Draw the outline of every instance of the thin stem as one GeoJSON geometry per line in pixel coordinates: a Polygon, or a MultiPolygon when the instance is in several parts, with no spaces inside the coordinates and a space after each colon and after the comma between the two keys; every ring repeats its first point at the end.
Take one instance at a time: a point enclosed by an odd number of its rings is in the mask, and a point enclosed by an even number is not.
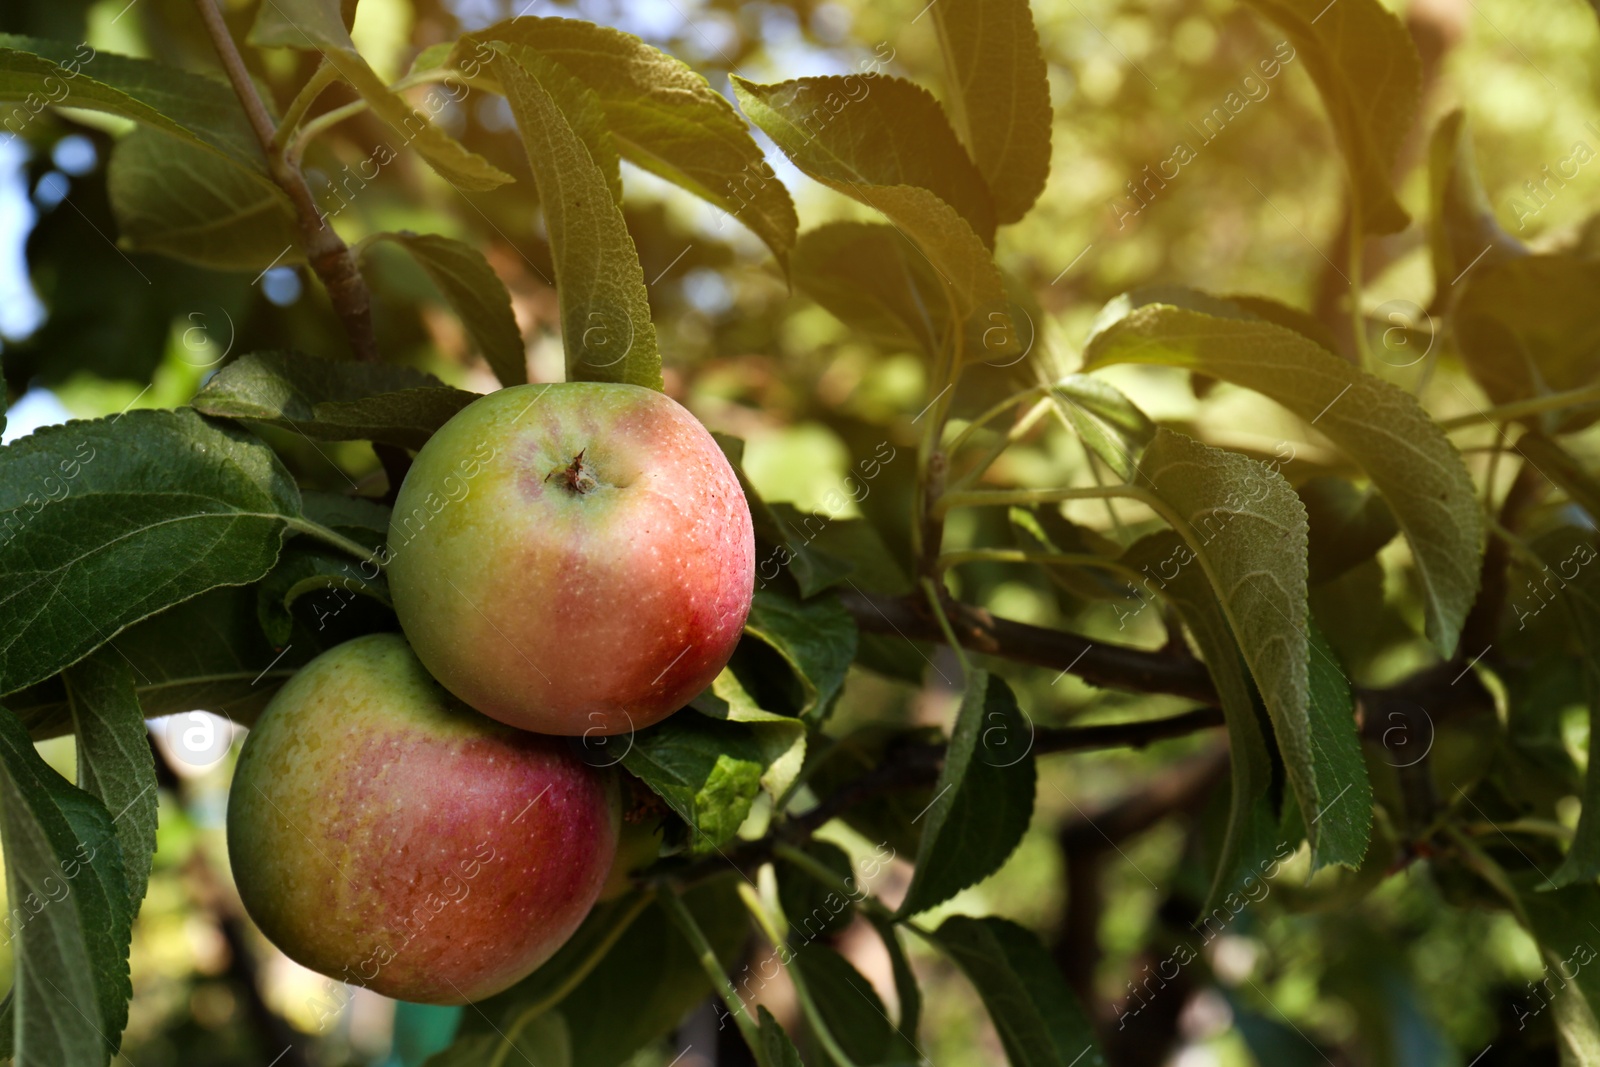
{"type": "Polygon", "coordinates": [[[1530,398],[1492,407],[1487,410],[1439,421],[1438,425],[1446,431],[1481,425],[1489,421],[1503,422],[1529,415],[1571,408],[1600,404],[1600,385],[1591,385],[1577,389],[1530,398]]]}
{"type": "Polygon", "coordinates": [[[975,490],[945,493],[934,506],[943,513],[959,507],[1024,505],[1056,503],[1072,500],[1126,497],[1150,503],[1147,493],[1135,486],[1127,485],[1021,490],[975,490]]]}
{"type": "Polygon", "coordinates": [[[325,89],[340,78],[336,68],[324,58],[310,78],[302,87],[290,104],[279,123],[268,150],[281,152],[300,124],[306,113],[325,89]]]}
{"type": "MultiPolygon", "coordinates": [[[[839,1067],[856,1067],[854,1062],[839,1044],[817,1007],[801,968],[786,964],[786,969],[811,1029],[826,1052],[839,1067]]],[[[737,887],[741,899],[775,950],[787,952],[787,943],[753,888],[747,883],[741,882],[737,887]]]]}
{"type": "Polygon", "coordinates": [[[290,530],[307,535],[348,553],[379,568],[383,566],[382,562],[366,547],[321,524],[305,518],[288,519],[287,524],[290,530]]]}
{"type": "MultiPolygon", "coordinates": [[[[365,98],[359,97],[354,100],[305,122],[288,142],[285,155],[298,164],[310,143],[334,126],[368,110],[370,105],[365,98]]],[[[388,86],[390,92],[399,92],[422,85],[447,81],[454,79],[466,84],[472,84],[460,71],[452,68],[436,68],[412,73],[388,86]]]]}
{"type": "Polygon", "coordinates": [[[344,328],[351,350],[359,361],[375,362],[379,359],[372,322],[370,292],[344,242],[323,217],[300,169],[273,148],[276,132],[264,102],[258,94],[239,51],[214,0],[195,0],[195,4],[223,67],[265,155],[269,175],[287,195],[294,208],[300,241],[308,262],[327,290],[331,303],[344,328]]]}
{"type": "Polygon", "coordinates": [[[1482,836],[1504,833],[1518,833],[1551,838],[1560,841],[1570,841],[1573,836],[1573,830],[1557,822],[1530,818],[1523,818],[1500,823],[1490,822],[1478,822],[1466,824],[1465,828],[1467,832],[1475,835],[1482,836]]]}
{"type": "Polygon", "coordinates": [[[659,899],[664,909],[691,946],[705,973],[732,1015],[746,1043],[757,1060],[764,1067],[773,1067],[767,1063],[762,1050],[758,1027],[751,1019],[711,945],[691,913],[671,887],[663,883],[658,887],[659,899]]]}
{"type": "Polygon", "coordinates": [[[963,490],[976,483],[1003,452],[1033,429],[1039,419],[1050,412],[1054,405],[1054,400],[1047,397],[1040,400],[1000,438],[994,442],[977,464],[962,475],[950,488],[957,490],[963,490]]]}
{"type": "Polygon", "coordinates": [[[1016,549],[986,548],[952,552],[941,555],[935,563],[940,572],[956,566],[973,562],[998,562],[1031,563],[1043,565],[1065,565],[1089,567],[1106,570],[1120,575],[1135,583],[1143,579],[1139,573],[1116,560],[1085,553],[1068,553],[1040,552],[1016,549]]]}
{"type": "Polygon", "coordinates": [[[327,130],[338,124],[367,110],[369,106],[363,97],[328,111],[304,123],[296,132],[285,153],[288,158],[297,163],[302,159],[309,144],[327,130]]]}
{"type": "Polygon", "coordinates": [[[1349,279],[1351,287],[1351,312],[1354,337],[1360,367],[1364,370],[1371,371],[1375,362],[1370,347],[1362,305],[1364,254],[1364,238],[1359,199],[1352,190],[1349,224],[1350,228],[1348,256],[1349,279]]]}
{"type": "Polygon", "coordinates": [[[936,505],[945,488],[949,454],[939,448],[949,408],[949,396],[959,375],[964,352],[964,322],[952,289],[946,284],[945,293],[948,310],[948,328],[938,361],[939,370],[931,384],[937,391],[920,417],[930,418],[919,440],[912,541],[918,574],[929,575],[932,562],[942,548],[944,514],[936,505]]]}
{"type": "Polygon", "coordinates": [[[859,886],[852,887],[850,883],[855,878],[846,879],[805,851],[787,843],[777,843],[773,849],[773,856],[786,862],[805,872],[821,885],[840,893],[856,903],[866,911],[885,919],[892,920],[894,916],[893,910],[859,886]]]}
{"type": "Polygon", "coordinates": [[[971,666],[964,650],[957,638],[941,604],[940,587],[933,577],[924,577],[919,581],[926,594],[931,608],[949,646],[955,654],[963,672],[964,679],[971,675],[971,666]]]}
{"type": "Polygon", "coordinates": [[[1008,410],[1034,397],[1048,392],[1054,386],[1046,385],[1038,385],[1018,392],[998,402],[981,414],[961,430],[945,449],[949,455],[955,455],[977,431],[1008,410]]]}
{"type": "Polygon", "coordinates": [[[515,1046],[516,1036],[522,1028],[559,1003],[589,975],[636,919],[655,899],[655,889],[648,889],[639,894],[626,911],[616,919],[604,938],[594,946],[590,953],[564,976],[558,986],[520,1012],[507,1031],[488,1067],[501,1067],[515,1046]]]}

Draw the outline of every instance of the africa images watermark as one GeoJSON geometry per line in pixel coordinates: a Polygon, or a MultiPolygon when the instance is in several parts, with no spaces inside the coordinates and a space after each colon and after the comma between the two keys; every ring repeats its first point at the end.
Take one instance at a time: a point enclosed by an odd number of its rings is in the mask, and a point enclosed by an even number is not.
{"type": "Polygon", "coordinates": [[[1214,142],[1230,124],[1234,123],[1251,103],[1264,101],[1272,93],[1270,84],[1297,55],[1293,47],[1286,39],[1275,47],[1273,56],[1258,61],[1259,77],[1253,72],[1243,77],[1238,88],[1226,94],[1219,106],[1213,108],[1201,118],[1199,127],[1191,120],[1187,124],[1197,137],[1195,144],[1186,139],[1178,141],[1169,156],[1152,166],[1146,164],[1141,173],[1142,177],[1126,182],[1127,197],[1108,200],[1108,206],[1119,231],[1126,227],[1128,220],[1140,214],[1168,184],[1181,176],[1183,168],[1198,158],[1199,150],[1214,142]]]}
{"type": "MultiPolygon", "coordinates": [[[[1257,872],[1246,876],[1237,890],[1228,892],[1216,906],[1191,927],[1201,933],[1201,949],[1210,944],[1227,929],[1230,924],[1252,904],[1258,904],[1270,894],[1270,880],[1275,878],[1282,864],[1292,857],[1297,849],[1287,841],[1278,843],[1271,860],[1263,860],[1257,866],[1257,872]]],[[[1119,1007],[1113,1004],[1113,1012],[1119,1020],[1118,1030],[1124,1029],[1128,1018],[1140,1014],[1158,992],[1177,977],[1181,970],[1199,956],[1199,950],[1189,940],[1182,940],[1175,949],[1155,965],[1155,973],[1151,973],[1151,964],[1144,965],[1145,976],[1138,986],[1130,979],[1127,984],[1130,994],[1119,1007]],[[1127,1006],[1136,999],[1140,1006],[1133,1010],[1127,1006]]]]}
{"type": "MultiPolygon", "coordinates": [[[[859,878],[853,873],[843,879],[844,893],[830,890],[822,902],[803,919],[787,918],[791,930],[804,931],[804,939],[792,947],[786,938],[759,962],[758,969],[752,972],[751,964],[746,963],[733,983],[740,992],[738,1014],[745,1013],[745,1006],[785,968],[789,966],[799,952],[831,928],[832,921],[848,907],[861,903],[869,894],[863,883],[870,881],[897,857],[895,849],[886,843],[880,843],[869,858],[865,860],[859,878]],[[814,920],[818,923],[814,932],[807,924],[814,920]],[[769,972],[766,965],[776,963],[769,972]]],[[[723,1029],[736,1014],[719,1007],[718,1029],[723,1029]]]]}
{"type": "Polygon", "coordinates": [[[76,47],[73,57],[55,65],[55,70],[41,81],[39,91],[31,92],[15,106],[0,124],[15,139],[37,116],[51,106],[63,106],[72,89],[70,82],[81,74],[83,65],[93,60],[98,53],[85,41],[76,47]]]}
{"type": "MultiPolygon", "coordinates": [[[[896,458],[897,450],[885,440],[875,447],[873,456],[856,464],[860,469],[860,475],[846,474],[843,494],[837,487],[829,489],[822,502],[832,513],[841,510],[847,501],[858,503],[866,499],[870,492],[870,483],[878,477],[884,466],[896,458]],[[888,449],[888,456],[883,455],[884,449],[888,449]]],[[[757,566],[758,587],[765,588],[768,582],[776,579],[783,569],[793,562],[803,548],[811,543],[833,520],[829,515],[808,514],[796,524],[803,529],[804,537],[798,544],[791,538],[774,548],[757,566]],[[770,565],[771,573],[766,573],[770,565]]],[[[798,533],[803,531],[791,528],[788,533],[798,533]]]]}
{"type": "Polygon", "coordinates": [[[1137,606],[1126,611],[1113,602],[1112,608],[1117,614],[1119,630],[1124,628],[1148,606],[1159,599],[1158,591],[1176,579],[1182,569],[1198,557],[1192,543],[1197,538],[1201,547],[1210,545],[1236,517],[1248,513],[1247,506],[1264,500],[1274,485],[1270,479],[1297,456],[1294,446],[1286,441],[1279,444],[1272,462],[1263,461],[1258,464],[1267,474],[1259,476],[1253,471],[1242,480],[1242,484],[1230,488],[1226,497],[1215,507],[1208,509],[1206,518],[1201,522],[1188,524],[1194,536],[1177,545],[1166,559],[1155,565],[1157,573],[1151,574],[1151,565],[1147,564],[1142,568],[1143,578],[1140,584],[1128,583],[1128,595],[1139,602],[1137,606]]]}

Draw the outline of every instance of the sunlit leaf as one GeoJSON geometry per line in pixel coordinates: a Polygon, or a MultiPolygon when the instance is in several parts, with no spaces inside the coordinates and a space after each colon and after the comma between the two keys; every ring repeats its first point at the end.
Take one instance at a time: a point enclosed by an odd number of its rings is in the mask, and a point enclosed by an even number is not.
{"type": "Polygon", "coordinates": [[[763,157],[762,152],[728,101],[687,64],[620,30],[578,20],[524,15],[480,30],[457,47],[452,61],[461,68],[478,68],[476,42],[498,40],[527,46],[550,59],[584,84],[599,102],[608,134],[624,158],[710,202],[763,239],[782,264],[796,241],[797,219],[790,197],[763,157]]]}
{"type": "Polygon", "coordinates": [[[283,47],[318,52],[366,101],[372,112],[386,123],[396,143],[387,144],[390,150],[412,147],[445,179],[462,191],[488,191],[514,180],[433,124],[431,119],[445,104],[437,99],[440,89],[415,106],[387,86],[356,49],[345,24],[339,0],[273,0],[260,6],[249,40],[258,47],[283,47]]]}
{"type": "Polygon", "coordinates": [[[508,386],[527,383],[526,353],[507,289],[481,252],[465,243],[436,234],[421,235],[405,232],[376,234],[373,239],[399,244],[414,258],[445,297],[502,385],[508,386]]]}
{"type": "Polygon", "coordinates": [[[1473,482],[1455,448],[1409,393],[1362,371],[1293,331],[1256,319],[1223,317],[1160,304],[1134,307],[1118,302],[1101,320],[1112,320],[1092,337],[1086,350],[1086,368],[1122,362],[1153,363],[1186,367],[1260,392],[1307,420],[1361,466],[1384,497],[1412,548],[1422,581],[1428,636],[1443,655],[1453,654],[1463,621],[1477,594],[1486,530],[1473,482]]]}
{"type": "Polygon", "coordinates": [[[1524,246],[1500,227],[1480,179],[1475,162],[1470,127],[1464,112],[1458,109],[1441,118],[1430,143],[1429,167],[1430,211],[1428,231],[1436,291],[1445,297],[1445,306],[1459,292],[1453,287],[1467,269],[1488,266],[1526,254],[1524,246]]]}
{"type": "Polygon", "coordinates": [[[1375,0],[1245,0],[1284,30],[1317,86],[1348,168],[1357,217],[1364,233],[1395,233],[1407,225],[1410,217],[1396,199],[1391,173],[1419,106],[1422,72],[1416,47],[1400,17],[1375,0]]]}
{"type": "Polygon", "coordinates": [[[1019,222],[1043,190],[1049,170],[1052,114],[1046,65],[1027,0],[941,0],[927,8],[938,34],[947,69],[947,106],[953,126],[989,185],[998,223],[1019,222]]]}
{"type": "Polygon", "coordinates": [[[883,76],[810,78],[762,86],[734,76],[733,85],[742,108],[808,176],[879,211],[916,243],[952,294],[963,317],[980,308],[998,307],[1004,303],[1003,281],[986,247],[993,240],[994,210],[986,186],[931,95],[908,81],[883,76]]]}
{"type": "Polygon", "coordinates": [[[638,254],[602,172],[563,112],[562,101],[545,82],[559,89],[571,80],[550,72],[550,62],[523,46],[502,45],[493,65],[520,129],[537,184],[554,257],[568,380],[618,381],[660,389],[660,357],[638,254]]]}

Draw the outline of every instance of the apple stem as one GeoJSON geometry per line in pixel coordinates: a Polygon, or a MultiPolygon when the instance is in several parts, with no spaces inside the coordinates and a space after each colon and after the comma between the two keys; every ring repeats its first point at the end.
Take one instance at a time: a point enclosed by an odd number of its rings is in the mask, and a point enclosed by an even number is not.
{"type": "Polygon", "coordinates": [[[569,466],[552,471],[547,477],[546,481],[553,477],[560,477],[560,484],[576,495],[583,495],[595,489],[599,483],[583,460],[587,449],[583,449],[575,456],[569,466]]]}

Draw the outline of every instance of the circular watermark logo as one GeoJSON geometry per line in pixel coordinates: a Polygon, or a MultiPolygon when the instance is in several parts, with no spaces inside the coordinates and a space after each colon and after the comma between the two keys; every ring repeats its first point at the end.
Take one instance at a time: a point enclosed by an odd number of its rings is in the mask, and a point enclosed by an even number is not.
{"type": "Polygon", "coordinates": [[[1434,349],[1437,332],[1434,319],[1424,308],[1412,301],[1401,299],[1385,301],[1374,310],[1372,315],[1383,327],[1373,354],[1387,365],[1398,368],[1414,366],[1428,357],[1434,349]]]}
{"type": "Polygon", "coordinates": [[[197,310],[188,313],[180,339],[179,357],[190,366],[201,369],[213,367],[226,358],[234,344],[236,331],[230,315],[225,308],[217,306],[210,310],[197,310]]]}
{"type": "Polygon", "coordinates": [[[580,760],[589,766],[602,769],[614,766],[619,763],[630,753],[634,743],[635,729],[631,716],[624,709],[623,714],[628,720],[628,727],[623,733],[609,730],[605,715],[598,711],[590,712],[588,718],[592,724],[580,737],[571,738],[571,746],[580,760]]]}
{"type": "Polygon", "coordinates": [[[1433,719],[1421,705],[1411,704],[1409,710],[1392,710],[1387,713],[1380,738],[1385,751],[1385,762],[1392,767],[1403,768],[1414,766],[1428,756],[1436,737],[1433,719]]]}
{"type": "Polygon", "coordinates": [[[157,733],[170,760],[192,770],[204,770],[217,764],[225,757],[232,746],[237,729],[235,725],[227,716],[196,710],[168,716],[160,720],[157,733]]]}
{"type": "Polygon", "coordinates": [[[995,709],[986,712],[976,751],[977,757],[987,765],[1001,769],[1016,765],[1029,756],[1035,741],[1036,733],[1033,721],[1026,711],[1017,707],[1015,716],[1009,710],[995,709]]]}
{"type": "Polygon", "coordinates": [[[625,359],[630,352],[635,339],[634,322],[625,314],[612,309],[589,311],[582,319],[583,326],[579,335],[579,345],[583,354],[581,361],[590,366],[600,368],[616,365],[625,359]]]}
{"type": "Polygon", "coordinates": [[[1036,340],[1036,328],[1031,316],[1026,309],[1016,304],[1008,304],[1004,311],[992,311],[986,316],[980,344],[986,357],[982,361],[991,367],[1004,368],[1016,365],[1028,356],[1036,340]]]}

